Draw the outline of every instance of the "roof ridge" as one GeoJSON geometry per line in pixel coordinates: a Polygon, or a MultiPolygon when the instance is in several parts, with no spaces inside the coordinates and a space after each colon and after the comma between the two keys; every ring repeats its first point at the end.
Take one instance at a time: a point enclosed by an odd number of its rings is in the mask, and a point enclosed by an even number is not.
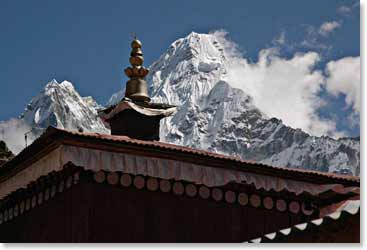
{"type": "Polygon", "coordinates": [[[214,157],[218,157],[224,159],[237,161],[241,163],[250,164],[254,164],[259,165],[270,168],[287,171],[300,173],[304,173],[315,174],[328,177],[332,176],[336,178],[348,179],[360,182],[358,181],[361,179],[358,176],[344,175],[334,173],[330,173],[313,170],[303,169],[298,169],[287,167],[283,167],[273,166],[249,160],[244,160],[238,157],[230,156],[216,153],[201,149],[195,149],[190,147],[163,142],[157,141],[148,141],[131,138],[127,136],[115,135],[102,134],[98,133],[82,132],[74,131],[58,128],[53,128],[53,129],[64,132],[70,134],[82,136],[86,136],[95,137],[103,139],[112,139],[118,138],[123,140],[128,143],[133,143],[149,145],[158,146],[174,150],[178,150],[182,149],[188,152],[210,156],[214,157]]]}
{"type": "MultiPolygon", "coordinates": [[[[149,149],[153,150],[162,149],[185,154],[190,154],[202,157],[208,157],[217,160],[232,161],[233,163],[239,165],[233,165],[234,169],[240,170],[239,167],[243,167],[242,170],[267,175],[273,175],[278,176],[284,174],[286,175],[281,178],[295,178],[296,180],[305,181],[304,179],[307,175],[311,178],[325,178],[325,180],[321,179],[315,180],[312,182],[324,184],[331,184],[337,181],[352,182],[347,184],[358,185],[359,187],[360,178],[355,176],[348,176],[311,170],[297,169],[282,167],[276,167],[257,162],[243,160],[237,157],[234,157],[188,147],[177,145],[156,141],[149,141],[134,139],[127,136],[105,134],[73,131],[54,127],[48,127],[44,133],[14,158],[0,167],[0,170],[6,171],[5,168],[12,168],[11,165],[15,165],[20,162],[22,158],[27,158],[32,156],[32,150],[39,148],[45,148],[45,143],[63,143],[63,137],[71,136],[75,136],[82,139],[95,139],[117,143],[125,143],[132,146],[149,146],[149,149]],[[56,139],[61,137],[61,141],[56,139]],[[239,166],[242,164],[247,164],[243,166],[239,166]],[[296,175],[298,176],[292,176],[292,174],[296,175]]],[[[219,166],[220,162],[216,162],[212,164],[219,166]]],[[[182,157],[185,155],[181,155],[177,157],[182,157]]]]}

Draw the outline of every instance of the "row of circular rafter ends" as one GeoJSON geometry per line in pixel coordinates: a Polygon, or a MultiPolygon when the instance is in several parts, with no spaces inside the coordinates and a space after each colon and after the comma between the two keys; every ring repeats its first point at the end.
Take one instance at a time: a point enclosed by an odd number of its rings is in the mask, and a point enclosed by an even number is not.
{"type": "Polygon", "coordinates": [[[313,215],[316,210],[315,205],[295,200],[286,200],[273,197],[267,195],[263,196],[256,193],[249,194],[249,193],[225,189],[221,187],[210,187],[180,180],[170,180],[153,177],[139,175],[135,175],[119,172],[112,172],[101,170],[94,173],[93,177],[95,182],[102,184],[107,184],[117,186],[121,186],[126,188],[131,187],[140,190],[146,190],[156,192],[170,193],[179,196],[186,196],[192,198],[198,198],[206,200],[210,199],[217,202],[225,202],[229,204],[244,206],[251,206],[257,208],[262,208],[268,210],[276,210],[279,212],[289,212],[293,214],[297,214],[302,213],[307,216],[313,215]]]}
{"type": "Polygon", "coordinates": [[[222,187],[209,187],[179,180],[169,180],[153,177],[135,175],[119,172],[99,171],[95,172],[70,164],[65,166],[62,171],[52,172],[46,176],[42,176],[35,181],[28,184],[26,188],[22,188],[11,193],[0,201],[0,224],[39,205],[67,189],[79,182],[79,177],[81,173],[91,174],[97,183],[107,183],[111,185],[119,185],[123,187],[133,187],[141,190],[158,191],[165,193],[170,193],[180,196],[184,195],[191,198],[210,199],[219,202],[225,202],[229,204],[245,206],[249,206],[282,212],[289,212],[293,214],[302,213],[307,216],[311,216],[317,208],[311,204],[297,200],[289,200],[281,199],[267,195],[261,195],[257,192],[244,192],[225,189],[222,187]]]}
{"type": "Polygon", "coordinates": [[[47,176],[42,176],[35,181],[28,184],[26,188],[19,189],[11,193],[0,201],[0,224],[10,221],[21,215],[26,213],[48,201],[67,190],[71,188],[71,186],[79,183],[82,168],[71,165],[72,166],[66,166],[62,171],[49,173],[47,176]]]}

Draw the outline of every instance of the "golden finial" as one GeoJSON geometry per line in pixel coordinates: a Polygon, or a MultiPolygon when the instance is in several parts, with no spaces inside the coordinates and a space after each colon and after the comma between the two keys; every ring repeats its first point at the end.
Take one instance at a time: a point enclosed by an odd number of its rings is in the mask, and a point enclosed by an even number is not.
{"type": "Polygon", "coordinates": [[[142,66],[144,62],[143,54],[142,51],[141,46],[142,48],[142,43],[138,40],[135,33],[132,33],[133,41],[131,42],[131,46],[132,50],[130,54],[130,58],[129,60],[132,67],[129,67],[125,69],[125,74],[129,77],[131,78],[136,77],[144,78],[149,72],[149,70],[148,70],[142,66]]]}
{"type": "MultiPolygon", "coordinates": [[[[132,44],[131,42],[131,46],[133,49],[137,49],[141,48],[142,44],[141,43],[137,38],[137,36],[135,32],[132,32],[131,35],[133,39],[132,44]]],[[[140,51],[141,53],[141,50],[140,51]]]]}
{"type": "Polygon", "coordinates": [[[149,72],[150,71],[143,66],[144,60],[142,50],[142,44],[137,38],[135,33],[132,33],[133,41],[131,42],[131,46],[132,50],[131,51],[129,61],[132,66],[127,68],[124,70],[125,74],[132,80],[129,80],[126,86],[125,96],[136,100],[149,101],[150,99],[147,92],[147,88],[146,83],[144,79],[149,72]]]}

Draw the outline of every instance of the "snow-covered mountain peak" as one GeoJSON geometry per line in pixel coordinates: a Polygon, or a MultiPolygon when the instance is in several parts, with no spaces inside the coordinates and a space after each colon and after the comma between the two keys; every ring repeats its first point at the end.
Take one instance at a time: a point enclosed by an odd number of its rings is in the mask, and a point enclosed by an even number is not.
{"type": "Polygon", "coordinates": [[[43,90],[46,95],[50,95],[56,91],[58,90],[59,91],[76,92],[76,91],[72,83],[68,81],[65,80],[60,83],[55,79],[52,79],[51,81],[47,83],[43,90]]]}
{"type": "Polygon", "coordinates": [[[59,84],[60,87],[68,89],[70,91],[75,91],[75,89],[72,83],[68,81],[65,80],[59,84]]]}
{"type": "Polygon", "coordinates": [[[54,77],[51,81],[46,84],[46,88],[48,84],[49,85],[51,86],[52,85],[59,84],[57,80],[56,80],[54,77]]]}
{"type": "Polygon", "coordinates": [[[209,59],[216,59],[225,57],[223,47],[217,38],[215,34],[200,34],[195,32],[191,32],[190,34],[183,38],[178,39],[174,42],[171,45],[167,50],[161,57],[167,59],[175,59],[176,63],[181,58],[177,56],[184,56],[183,59],[187,61],[191,60],[191,61],[195,62],[196,60],[209,59]],[[173,54],[176,57],[172,57],[173,54]]]}
{"type": "Polygon", "coordinates": [[[205,59],[216,59],[225,57],[223,47],[220,43],[217,38],[214,34],[201,34],[193,32],[183,39],[179,39],[176,43],[180,45],[178,49],[188,50],[192,52],[193,58],[196,58],[200,60],[205,59]]]}
{"type": "MultiPolygon", "coordinates": [[[[178,105],[178,109],[174,116],[162,120],[161,127],[161,139],[166,142],[204,149],[219,153],[238,156],[244,159],[262,162],[274,166],[284,166],[311,169],[348,174],[359,175],[359,141],[346,138],[345,140],[335,140],[326,136],[322,137],[311,136],[299,129],[294,129],[284,125],[280,119],[267,117],[255,106],[251,97],[241,90],[231,87],[231,79],[228,75],[234,54],[219,34],[200,34],[192,32],[187,37],[176,40],[158,60],[151,65],[147,79],[153,101],[166,102],[178,105]]],[[[249,81],[245,84],[254,84],[249,81]]]]}
{"type": "Polygon", "coordinates": [[[52,89],[59,86],[59,84],[56,79],[53,79],[47,83],[44,88],[44,90],[52,89]]]}
{"type": "Polygon", "coordinates": [[[184,38],[176,40],[158,60],[150,66],[150,73],[147,78],[150,85],[150,91],[153,99],[162,102],[168,102],[173,104],[180,105],[186,102],[197,102],[202,96],[207,95],[217,82],[221,80],[226,72],[226,59],[223,47],[220,43],[215,35],[211,34],[200,34],[193,32],[184,38]]]}
{"type": "Polygon", "coordinates": [[[92,97],[81,97],[74,87],[72,83],[68,81],[63,81],[59,83],[53,78],[37,96],[33,98],[26,108],[25,112],[19,117],[32,127],[37,128],[45,128],[49,126],[52,126],[74,130],[72,129],[87,131],[104,132],[108,132],[102,122],[99,118],[96,109],[100,107],[94,100],[92,97]]]}

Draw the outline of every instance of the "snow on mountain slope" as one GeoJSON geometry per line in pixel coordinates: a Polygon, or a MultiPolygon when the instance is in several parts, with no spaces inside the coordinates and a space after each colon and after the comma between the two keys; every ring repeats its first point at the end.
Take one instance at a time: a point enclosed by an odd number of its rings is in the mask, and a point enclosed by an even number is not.
{"type": "Polygon", "coordinates": [[[27,134],[27,141],[28,145],[40,135],[41,135],[48,126],[53,126],[66,129],[90,132],[109,133],[98,116],[97,110],[103,108],[91,97],[81,97],[70,82],[66,81],[59,83],[55,80],[51,80],[37,96],[33,98],[19,118],[12,119],[0,122],[0,139],[5,141],[11,150],[15,153],[19,153],[25,146],[25,134],[27,134]]]}
{"type": "Polygon", "coordinates": [[[224,54],[224,50],[214,36],[210,35],[192,33],[185,38],[176,40],[170,47],[150,68],[150,73],[146,79],[150,84],[150,89],[151,95],[155,100],[164,102],[168,101],[174,104],[180,105],[186,102],[197,102],[201,96],[208,94],[217,82],[221,80],[226,73],[225,63],[226,59],[224,54]]]}
{"type": "Polygon", "coordinates": [[[106,105],[106,107],[113,105],[117,103],[125,96],[125,91],[123,90],[121,90],[117,92],[112,95],[106,105]]]}
{"type": "Polygon", "coordinates": [[[38,96],[34,97],[27,106],[25,112],[19,117],[32,127],[41,128],[46,128],[49,126],[53,126],[73,130],[92,131],[96,132],[107,133],[108,131],[99,118],[96,110],[103,107],[98,105],[92,97],[81,97],[70,82],[66,81],[59,83],[55,80],[48,83],[38,96]]]}
{"type": "Polygon", "coordinates": [[[225,154],[238,156],[244,159],[257,161],[276,166],[283,166],[358,175],[360,171],[359,140],[345,138],[337,140],[327,137],[314,137],[298,129],[294,129],[284,125],[281,120],[274,118],[270,119],[254,106],[252,98],[241,90],[231,87],[230,82],[226,82],[230,58],[226,53],[222,45],[215,35],[207,34],[199,34],[193,32],[186,37],[176,40],[168,49],[150,68],[150,73],[147,79],[150,86],[150,93],[154,101],[163,102],[179,105],[177,113],[173,116],[163,120],[161,128],[161,139],[166,142],[204,149],[225,154]]]}

